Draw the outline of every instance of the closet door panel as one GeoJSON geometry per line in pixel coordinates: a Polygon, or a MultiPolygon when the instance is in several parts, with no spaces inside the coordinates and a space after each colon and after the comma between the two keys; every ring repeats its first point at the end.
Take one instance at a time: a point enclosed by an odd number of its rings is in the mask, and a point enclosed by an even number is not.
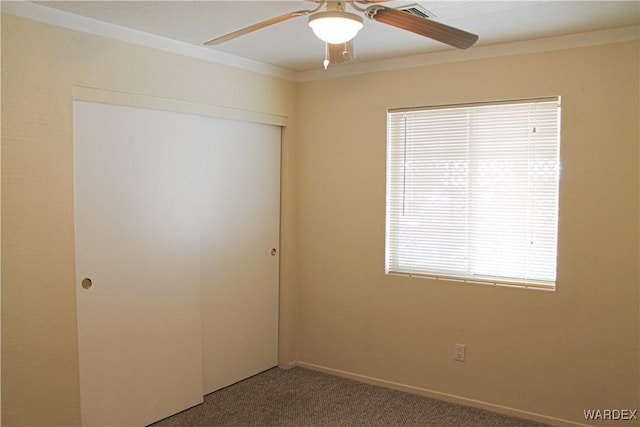
{"type": "Polygon", "coordinates": [[[76,256],[76,277],[82,425],[145,425],[202,402],[202,383],[198,200],[198,117],[183,114],[86,102],[74,102],[74,161],[76,256]],[[91,278],[91,288],[81,286],[84,278],[91,278]]]}
{"type": "Polygon", "coordinates": [[[200,157],[201,179],[201,269],[202,291],[204,392],[209,393],[277,365],[278,329],[280,189],[280,127],[228,120],[205,119],[200,157]]]}

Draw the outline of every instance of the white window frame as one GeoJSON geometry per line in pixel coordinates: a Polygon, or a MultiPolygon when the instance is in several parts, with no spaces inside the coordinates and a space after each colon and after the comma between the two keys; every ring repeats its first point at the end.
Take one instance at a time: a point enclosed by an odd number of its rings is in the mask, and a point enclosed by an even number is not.
{"type": "Polygon", "coordinates": [[[560,135],[561,113],[560,96],[531,99],[389,110],[387,116],[387,172],[386,195],[385,273],[486,284],[549,290],[556,290],[558,199],[560,172],[560,135]]]}

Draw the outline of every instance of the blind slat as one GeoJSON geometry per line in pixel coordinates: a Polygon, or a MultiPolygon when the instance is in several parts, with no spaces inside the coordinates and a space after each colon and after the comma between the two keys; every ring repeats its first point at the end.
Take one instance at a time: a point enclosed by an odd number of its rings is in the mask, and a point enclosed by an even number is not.
{"type": "Polygon", "coordinates": [[[519,283],[527,286],[548,288],[555,285],[556,272],[560,110],[559,98],[523,102],[476,105],[390,111],[388,115],[387,156],[386,272],[429,276],[441,274],[475,281],[480,276],[509,285],[519,283]]]}

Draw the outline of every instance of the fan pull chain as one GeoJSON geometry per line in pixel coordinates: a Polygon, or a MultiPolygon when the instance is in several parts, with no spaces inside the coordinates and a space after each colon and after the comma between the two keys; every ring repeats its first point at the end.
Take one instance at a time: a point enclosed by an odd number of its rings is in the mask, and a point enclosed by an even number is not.
{"type": "Polygon", "coordinates": [[[323,62],[324,68],[326,71],[327,69],[329,64],[328,53],[329,48],[327,43],[325,43],[325,58],[323,62]]]}

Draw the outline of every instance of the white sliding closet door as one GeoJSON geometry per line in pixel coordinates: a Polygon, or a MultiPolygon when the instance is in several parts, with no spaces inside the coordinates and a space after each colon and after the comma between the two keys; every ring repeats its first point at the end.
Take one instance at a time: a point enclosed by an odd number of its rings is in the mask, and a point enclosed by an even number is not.
{"type": "Polygon", "coordinates": [[[236,121],[207,119],[205,123],[203,144],[200,158],[203,182],[201,217],[201,268],[202,288],[204,392],[208,393],[277,365],[279,272],[280,172],[281,127],[236,121]]]}
{"type": "Polygon", "coordinates": [[[84,102],[74,102],[74,177],[77,299],[82,424],[88,426],[144,426],[202,402],[202,395],[277,365],[278,332],[280,184],[280,127],[139,108],[84,102]]]}
{"type": "Polygon", "coordinates": [[[82,102],[74,102],[74,162],[77,295],[82,424],[88,426],[143,426],[202,402],[201,316],[199,255],[198,189],[198,169],[199,117],[169,112],[82,102]],[[91,289],[84,289],[80,284],[85,277],[92,280],[91,289]]]}

